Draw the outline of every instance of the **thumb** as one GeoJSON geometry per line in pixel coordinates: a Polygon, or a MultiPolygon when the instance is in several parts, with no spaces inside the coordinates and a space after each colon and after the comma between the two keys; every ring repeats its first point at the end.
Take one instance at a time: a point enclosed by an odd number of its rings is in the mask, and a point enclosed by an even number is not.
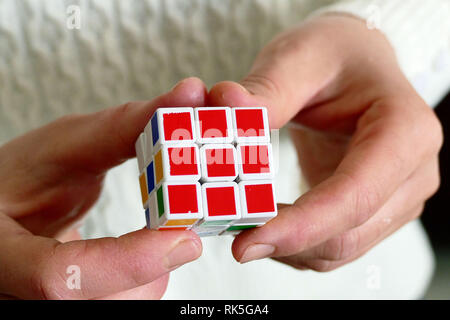
{"type": "Polygon", "coordinates": [[[39,154],[34,158],[40,160],[36,163],[60,163],[67,167],[73,166],[89,168],[90,172],[100,173],[119,164],[127,159],[135,156],[134,144],[155,110],[159,107],[192,106],[203,106],[205,102],[206,88],[203,82],[197,78],[187,78],[179,83],[170,91],[150,101],[141,101],[131,102],[89,114],[66,116],[34,131],[31,140],[29,136],[24,140],[29,144],[35,144],[39,141],[39,154]]]}
{"type": "Polygon", "coordinates": [[[264,106],[268,109],[270,128],[280,128],[290,120],[301,110],[324,98],[320,96],[323,89],[333,80],[340,70],[339,64],[334,63],[335,59],[330,59],[330,53],[323,50],[317,50],[319,45],[316,40],[311,39],[310,25],[306,24],[279,35],[262,50],[257,57],[248,75],[238,83],[227,81],[221,82],[212,87],[208,95],[207,105],[249,106],[264,106]]]}

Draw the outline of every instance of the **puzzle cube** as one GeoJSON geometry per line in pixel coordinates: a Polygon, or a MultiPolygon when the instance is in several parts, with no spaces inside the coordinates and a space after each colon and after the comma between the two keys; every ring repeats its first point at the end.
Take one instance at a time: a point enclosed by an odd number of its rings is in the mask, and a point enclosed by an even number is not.
{"type": "Polygon", "coordinates": [[[176,181],[198,181],[201,176],[201,171],[199,159],[199,150],[197,144],[180,143],[176,145],[161,145],[155,154],[153,158],[155,174],[155,184],[158,185],[163,182],[176,181]]]}
{"type": "Polygon", "coordinates": [[[260,226],[276,216],[277,210],[272,180],[274,175],[272,149],[266,108],[253,107],[238,108],[220,107],[198,108],[179,107],[175,108],[158,108],[136,142],[136,153],[138,158],[139,180],[147,227],[154,230],[192,230],[202,237],[219,235],[236,234],[247,229],[260,226]]]}
{"type": "Polygon", "coordinates": [[[237,162],[237,156],[235,147],[231,144],[205,144],[200,149],[200,154],[201,168],[202,172],[201,177],[202,181],[210,182],[227,181],[234,181],[236,178],[238,173],[237,162]]]}
{"type": "Polygon", "coordinates": [[[197,136],[197,142],[201,144],[212,143],[232,143],[234,139],[231,117],[231,109],[228,107],[199,107],[194,109],[195,120],[197,136]]]}
{"type": "Polygon", "coordinates": [[[178,144],[179,142],[194,143],[196,140],[196,134],[194,124],[193,108],[185,107],[179,107],[175,108],[158,108],[154,113],[149,123],[150,127],[148,130],[151,137],[151,143],[155,151],[159,146],[164,144],[171,145],[178,144]]]}
{"type": "Polygon", "coordinates": [[[222,229],[218,232],[222,231],[241,218],[241,212],[239,197],[239,190],[238,185],[234,182],[211,182],[209,183],[203,183],[202,188],[203,217],[194,228],[194,231],[201,231],[209,228],[222,229]]]}
{"type": "Polygon", "coordinates": [[[272,146],[270,143],[242,143],[237,145],[239,180],[251,180],[270,179],[274,177],[272,146]]]}
{"type": "Polygon", "coordinates": [[[180,228],[189,229],[203,216],[202,211],[201,190],[199,182],[182,183],[184,182],[164,182],[151,194],[149,207],[150,213],[150,229],[162,229],[166,230],[169,228],[180,228]]]}
{"type": "Polygon", "coordinates": [[[249,142],[266,143],[270,143],[270,136],[268,118],[266,108],[258,107],[241,107],[239,108],[232,108],[232,119],[235,136],[235,141],[238,143],[249,142]]]}

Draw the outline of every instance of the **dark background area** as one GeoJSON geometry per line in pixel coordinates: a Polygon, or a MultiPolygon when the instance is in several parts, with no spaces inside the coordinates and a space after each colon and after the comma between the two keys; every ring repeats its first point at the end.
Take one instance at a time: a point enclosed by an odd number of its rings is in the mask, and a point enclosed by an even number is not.
{"type": "Polygon", "coordinates": [[[429,299],[450,299],[450,202],[450,92],[436,108],[435,111],[443,126],[444,134],[444,144],[439,156],[440,160],[441,185],[437,193],[427,201],[424,212],[421,219],[431,241],[434,251],[436,259],[436,267],[432,282],[428,291],[424,298],[429,299]]]}
{"type": "Polygon", "coordinates": [[[450,216],[449,212],[450,204],[450,92],[436,108],[435,111],[442,123],[444,132],[444,144],[439,156],[440,160],[441,184],[440,188],[436,194],[427,201],[424,212],[421,219],[431,240],[433,246],[436,250],[445,249],[450,250],[450,216]]]}

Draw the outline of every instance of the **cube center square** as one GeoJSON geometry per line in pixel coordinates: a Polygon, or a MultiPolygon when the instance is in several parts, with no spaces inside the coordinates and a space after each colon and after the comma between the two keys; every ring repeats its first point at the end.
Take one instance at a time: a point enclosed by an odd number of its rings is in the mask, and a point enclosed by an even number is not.
{"type": "Polygon", "coordinates": [[[232,144],[205,144],[200,150],[200,155],[202,166],[202,181],[206,181],[210,182],[215,181],[234,181],[236,178],[238,173],[237,164],[237,157],[236,150],[232,144]]]}
{"type": "Polygon", "coordinates": [[[140,191],[146,219],[147,227],[154,230],[191,230],[201,237],[232,234],[263,225],[277,215],[277,210],[273,182],[274,174],[272,148],[266,107],[237,107],[219,106],[217,107],[161,107],[156,110],[135,143],[136,154],[138,159],[140,191]]]}

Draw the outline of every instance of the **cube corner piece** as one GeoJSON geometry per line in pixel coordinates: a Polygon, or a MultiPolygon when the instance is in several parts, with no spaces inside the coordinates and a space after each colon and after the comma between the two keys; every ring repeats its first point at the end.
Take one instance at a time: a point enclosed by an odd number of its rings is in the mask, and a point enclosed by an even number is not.
{"type": "Polygon", "coordinates": [[[265,107],[236,107],[232,109],[232,118],[234,134],[236,143],[252,142],[259,143],[270,143],[270,131],[267,110],[265,107]]]}
{"type": "Polygon", "coordinates": [[[197,139],[194,121],[193,107],[174,107],[166,108],[162,107],[157,109],[154,113],[150,121],[151,125],[151,140],[154,152],[161,145],[168,144],[166,145],[175,144],[180,142],[191,143],[195,143],[197,139]]]}
{"type": "Polygon", "coordinates": [[[158,224],[159,227],[184,227],[191,228],[197,221],[203,217],[203,211],[201,197],[201,188],[199,182],[163,182],[156,191],[157,214],[158,224]]]}
{"type": "Polygon", "coordinates": [[[265,223],[277,216],[277,206],[273,181],[269,180],[261,180],[257,181],[241,181],[239,184],[241,204],[241,220],[236,222],[236,225],[253,225],[257,226],[265,223]]]}

